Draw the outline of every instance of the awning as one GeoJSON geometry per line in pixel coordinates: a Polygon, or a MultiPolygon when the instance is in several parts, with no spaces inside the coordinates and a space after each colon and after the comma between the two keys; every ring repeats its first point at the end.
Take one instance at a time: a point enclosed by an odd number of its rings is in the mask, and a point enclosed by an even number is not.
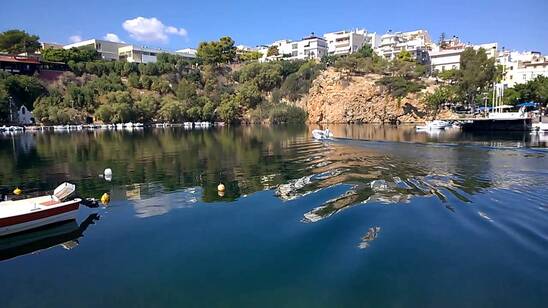
{"type": "Polygon", "coordinates": [[[538,103],[534,102],[530,101],[532,102],[526,102],[515,105],[518,107],[537,107],[538,105],[538,103]]]}

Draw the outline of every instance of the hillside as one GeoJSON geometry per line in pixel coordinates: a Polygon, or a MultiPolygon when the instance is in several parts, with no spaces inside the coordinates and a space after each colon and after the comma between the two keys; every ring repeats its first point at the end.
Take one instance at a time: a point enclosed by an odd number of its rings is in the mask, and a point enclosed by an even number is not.
{"type": "MultiPolygon", "coordinates": [[[[422,93],[410,93],[402,98],[397,98],[391,95],[381,86],[374,83],[383,77],[374,73],[361,76],[348,76],[331,68],[322,72],[314,81],[308,94],[296,104],[308,113],[308,122],[313,123],[407,123],[422,122],[430,118],[422,93]]],[[[435,89],[436,85],[429,85],[424,91],[431,92],[435,89]]],[[[445,111],[439,116],[444,117],[453,117],[450,112],[445,111]]]]}

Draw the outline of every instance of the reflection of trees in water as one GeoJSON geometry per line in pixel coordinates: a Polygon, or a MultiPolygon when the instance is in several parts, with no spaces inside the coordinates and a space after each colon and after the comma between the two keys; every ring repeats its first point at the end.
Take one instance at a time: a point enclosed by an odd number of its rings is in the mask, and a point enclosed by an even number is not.
{"type": "MultiPolygon", "coordinates": [[[[51,189],[58,182],[69,180],[78,184],[78,192],[84,196],[95,196],[113,187],[152,182],[160,183],[164,190],[169,191],[187,187],[201,186],[203,190],[203,200],[208,201],[218,200],[217,185],[221,181],[226,185],[227,190],[223,200],[230,200],[236,198],[241,194],[246,194],[275,185],[291,177],[290,172],[291,168],[284,162],[288,153],[299,151],[291,147],[305,127],[279,127],[275,129],[255,126],[201,131],[187,131],[180,129],[147,130],[139,132],[100,131],[63,134],[40,134],[33,136],[36,146],[27,152],[14,152],[3,145],[0,152],[0,173],[7,188],[23,184],[26,192],[51,189]],[[100,180],[97,175],[108,167],[113,169],[114,177],[111,183],[100,180]]],[[[1,140],[4,145],[9,140],[1,140]]]]}
{"type": "MultiPolygon", "coordinates": [[[[13,152],[8,146],[0,148],[0,173],[7,188],[23,184],[26,192],[52,189],[59,182],[67,180],[77,183],[79,194],[85,197],[97,197],[105,191],[123,191],[113,196],[128,199],[135,198],[144,199],[167,192],[200,186],[202,201],[234,200],[241,195],[276,187],[276,193],[281,199],[290,200],[318,190],[340,184],[350,184],[347,192],[321,205],[307,214],[305,220],[312,221],[324,218],[352,205],[369,202],[404,203],[412,196],[436,196],[445,202],[448,193],[466,203],[467,196],[491,185],[486,175],[488,155],[483,151],[460,147],[417,146],[406,144],[376,144],[353,142],[347,144],[310,141],[306,127],[272,127],[250,126],[199,131],[178,129],[153,129],[136,132],[100,131],[65,134],[40,134],[33,136],[35,146],[27,151],[13,152]],[[104,182],[98,176],[107,166],[114,171],[113,182],[104,182]],[[220,181],[226,185],[226,194],[221,198],[216,190],[220,181]]],[[[384,138],[394,138],[390,134],[407,134],[406,130],[399,131],[389,130],[384,133],[384,138]]],[[[2,145],[9,141],[1,140],[2,145]]]]}

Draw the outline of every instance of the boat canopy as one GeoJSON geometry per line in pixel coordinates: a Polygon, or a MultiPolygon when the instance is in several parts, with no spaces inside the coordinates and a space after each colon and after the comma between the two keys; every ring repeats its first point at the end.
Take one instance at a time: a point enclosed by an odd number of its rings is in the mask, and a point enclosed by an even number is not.
{"type": "Polygon", "coordinates": [[[530,102],[526,102],[515,105],[518,107],[537,107],[538,105],[538,103],[531,101],[530,102]]]}
{"type": "Polygon", "coordinates": [[[62,200],[66,198],[70,195],[75,191],[75,185],[67,182],[65,182],[60,185],[54,190],[54,196],[58,198],[60,200],[62,200]]]}

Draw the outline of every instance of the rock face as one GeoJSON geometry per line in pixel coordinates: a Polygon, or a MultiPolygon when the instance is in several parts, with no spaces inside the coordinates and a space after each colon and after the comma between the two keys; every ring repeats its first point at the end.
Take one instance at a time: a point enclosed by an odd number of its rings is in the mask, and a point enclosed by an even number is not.
{"type": "MultiPolygon", "coordinates": [[[[390,95],[374,82],[382,77],[378,75],[354,76],[349,78],[333,69],[327,69],[314,82],[307,96],[300,100],[297,105],[307,111],[309,123],[408,123],[423,122],[431,117],[427,112],[420,93],[413,93],[403,98],[398,99],[390,95]]],[[[426,91],[430,91],[433,89],[431,85],[426,91]]]]}

